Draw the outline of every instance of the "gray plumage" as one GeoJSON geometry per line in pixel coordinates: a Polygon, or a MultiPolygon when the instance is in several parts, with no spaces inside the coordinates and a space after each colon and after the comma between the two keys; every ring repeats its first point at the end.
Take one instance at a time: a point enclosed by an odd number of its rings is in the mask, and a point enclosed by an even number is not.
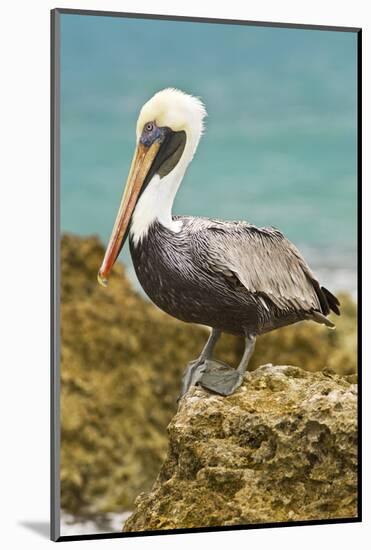
{"type": "Polygon", "coordinates": [[[334,326],[326,317],[331,310],[338,314],[338,300],[327,290],[320,285],[296,247],[274,228],[259,228],[245,222],[220,221],[207,218],[173,217],[182,223],[182,229],[176,234],[156,221],[148,228],[148,232],[136,245],[130,238],[130,248],[134,266],[141,285],[152,301],[169,314],[184,321],[202,324],[234,334],[259,334],[306,319],[334,326]]]}

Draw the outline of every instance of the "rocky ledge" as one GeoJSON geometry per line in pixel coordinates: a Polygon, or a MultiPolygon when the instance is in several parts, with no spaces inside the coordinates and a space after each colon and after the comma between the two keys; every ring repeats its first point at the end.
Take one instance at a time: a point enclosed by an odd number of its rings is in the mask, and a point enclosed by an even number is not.
{"type": "Polygon", "coordinates": [[[244,385],[232,396],[224,398],[209,393],[200,388],[194,388],[183,398],[178,411],[168,427],[169,445],[167,457],[151,490],[136,498],[136,509],[124,526],[125,531],[168,529],[305,520],[354,517],[357,513],[357,388],[352,377],[342,377],[330,372],[310,373],[296,367],[265,365],[247,374],[244,385]]]}

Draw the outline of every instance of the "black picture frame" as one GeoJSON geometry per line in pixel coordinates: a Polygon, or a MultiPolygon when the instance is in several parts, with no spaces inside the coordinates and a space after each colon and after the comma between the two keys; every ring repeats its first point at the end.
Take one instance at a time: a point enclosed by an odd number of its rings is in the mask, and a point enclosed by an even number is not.
{"type": "Polygon", "coordinates": [[[52,541],[66,541],[134,537],[201,532],[230,531],[344,523],[362,522],[362,342],[361,324],[362,314],[362,137],[362,28],[351,27],[254,21],[137,13],[57,8],[51,11],[51,134],[50,138],[51,150],[51,219],[50,224],[51,280],[51,406],[51,430],[50,434],[51,448],[50,510],[51,536],[52,541]],[[242,525],[160,530],[130,533],[112,533],[60,536],[60,480],[59,475],[60,463],[59,459],[60,445],[60,262],[60,85],[60,16],[64,14],[85,15],[90,16],[175,21],[198,22],[208,24],[217,24],[288,28],[297,29],[356,33],[357,37],[357,244],[358,320],[357,349],[359,370],[358,375],[358,487],[358,512],[356,517],[345,518],[242,525]]]}

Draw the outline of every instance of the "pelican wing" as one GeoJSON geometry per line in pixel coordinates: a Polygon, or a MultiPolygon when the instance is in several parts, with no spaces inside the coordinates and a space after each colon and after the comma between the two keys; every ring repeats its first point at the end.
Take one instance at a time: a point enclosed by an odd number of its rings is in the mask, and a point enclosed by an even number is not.
{"type": "Polygon", "coordinates": [[[235,277],[250,292],[256,295],[267,308],[264,297],[268,298],[279,308],[283,310],[295,310],[307,312],[318,312],[325,315],[329,314],[329,307],[320,285],[296,247],[274,228],[258,228],[245,222],[225,222],[214,220],[198,218],[194,229],[207,248],[207,261],[210,269],[221,273],[226,277],[235,277]]]}

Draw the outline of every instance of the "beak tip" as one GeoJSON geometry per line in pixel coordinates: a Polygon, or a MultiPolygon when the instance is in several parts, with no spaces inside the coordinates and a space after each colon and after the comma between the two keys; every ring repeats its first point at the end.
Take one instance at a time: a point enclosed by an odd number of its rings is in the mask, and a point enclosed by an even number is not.
{"type": "Polygon", "coordinates": [[[105,289],[108,285],[108,278],[104,277],[101,273],[101,271],[99,271],[97,275],[97,280],[100,286],[104,287],[105,289]]]}

